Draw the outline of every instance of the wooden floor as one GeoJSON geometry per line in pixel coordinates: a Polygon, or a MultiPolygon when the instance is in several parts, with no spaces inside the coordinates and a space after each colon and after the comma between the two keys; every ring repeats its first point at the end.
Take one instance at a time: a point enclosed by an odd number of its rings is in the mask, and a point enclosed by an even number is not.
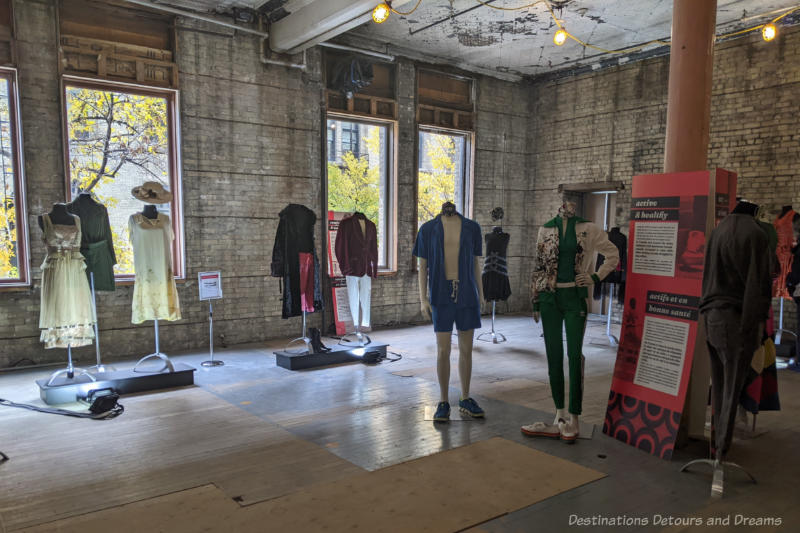
{"type": "MultiPolygon", "coordinates": [[[[705,455],[707,446],[696,442],[677,452],[672,462],[662,461],[608,438],[600,433],[616,351],[605,340],[605,323],[590,321],[584,351],[587,358],[583,426],[597,425],[593,438],[570,446],[557,441],[525,439],[519,432],[519,425],[553,417],[541,331],[528,317],[499,317],[497,327],[510,341],[499,345],[475,341],[472,394],[487,411],[486,420],[435,425],[423,420],[424,407],[438,401],[435,362],[435,339],[429,325],[371,333],[373,340],[387,342],[403,360],[374,366],[351,364],[294,373],[275,366],[273,351],[283,343],[229,348],[216,353],[227,364],[217,368],[200,367],[207,354],[182,354],[174,358],[197,367],[195,387],[123,398],[127,411],[118,419],[100,422],[60,417],[0,407],[0,447],[12,460],[0,466],[0,532],[13,530],[213,483],[238,505],[251,505],[324,482],[331,482],[499,436],[604,473],[607,477],[481,524],[474,531],[532,531],[531,524],[550,524],[551,531],[568,531],[570,515],[647,517],[662,516],[707,518],[739,513],[747,517],[780,517],[784,527],[758,530],[800,531],[795,487],[800,474],[796,452],[800,437],[800,374],[784,370],[778,375],[783,411],[758,415],[759,437],[736,440],[730,459],[745,465],[760,481],[755,486],[732,474],[728,480],[726,498],[719,502],[709,500],[710,477],[706,472],[678,473],[681,463],[705,455]]],[[[39,403],[35,382],[49,371],[0,373],[0,397],[19,402],[39,403]]],[[[451,401],[457,401],[459,384],[454,344],[451,401]]],[[[627,527],[623,531],[694,530],[680,527],[627,527]]],[[[619,528],[583,528],[598,532],[619,528]]]]}

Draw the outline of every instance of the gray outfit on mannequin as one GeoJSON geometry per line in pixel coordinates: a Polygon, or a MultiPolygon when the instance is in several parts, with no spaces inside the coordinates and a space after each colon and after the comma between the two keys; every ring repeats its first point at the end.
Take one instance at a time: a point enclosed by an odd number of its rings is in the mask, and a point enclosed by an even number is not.
{"type": "Polygon", "coordinates": [[[704,318],[712,372],[712,402],[714,437],[712,444],[719,459],[723,459],[731,444],[737,407],[747,373],[755,350],[760,343],[761,329],[767,317],[771,299],[770,252],[766,234],[757,224],[752,216],[745,214],[731,214],[723,220],[710,236],[706,249],[703,295],[699,306],[704,318]]]}

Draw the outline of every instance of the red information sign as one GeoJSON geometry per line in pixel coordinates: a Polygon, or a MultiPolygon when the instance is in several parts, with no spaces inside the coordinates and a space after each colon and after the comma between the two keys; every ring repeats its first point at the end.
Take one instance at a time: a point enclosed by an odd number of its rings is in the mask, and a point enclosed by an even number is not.
{"type": "MultiPolygon", "coordinates": [[[[701,294],[706,237],[718,220],[729,212],[735,200],[736,174],[719,169],[714,172],[695,172],[637,176],[633,178],[626,293],[621,336],[603,432],[666,460],[671,458],[686,398],[694,357],[705,354],[704,336],[698,332],[698,307],[701,294]]],[[[705,385],[707,393],[708,377],[706,373],[705,385]]]]}

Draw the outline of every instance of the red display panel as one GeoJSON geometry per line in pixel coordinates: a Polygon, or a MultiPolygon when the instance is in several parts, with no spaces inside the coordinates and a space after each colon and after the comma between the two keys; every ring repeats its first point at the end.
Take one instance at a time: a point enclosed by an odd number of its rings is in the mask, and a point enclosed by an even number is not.
{"type": "Polygon", "coordinates": [[[698,336],[698,307],[701,294],[706,237],[718,220],[732,208],[735,197],[735,174],[722,170],[637,176],[633,178],[627,280],[621,336],[603,431],[610,436],[665,459],[671,458],[686,399],[695,354],[704,351],[704,338],[698,336]]]}

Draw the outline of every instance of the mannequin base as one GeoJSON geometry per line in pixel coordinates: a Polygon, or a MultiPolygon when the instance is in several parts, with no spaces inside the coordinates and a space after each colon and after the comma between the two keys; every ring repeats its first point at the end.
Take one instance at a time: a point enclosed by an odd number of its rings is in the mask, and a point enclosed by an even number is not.
{"type": "Polygon", "coordinates": [[[713,473],[711,492],[711,498],[722,498],[724,491],[724,483],[725,469],[736,469],[746,474],[754,484],[758,481],[747,470],[735,463],[710,459],[697,459],[685,464],[679,471],[684,472],[694,465],[701,464],[712,467],[713,473]]]}
{"type": "Polygon", "coordinates": [[[99,373],[77,379],[56,378],[50,385],[47,378],[35,381],[40,389],[40,398],[49,405],[71,403],[88,396],[89,392],[93,390],[111,388],[121,395],[192,385],[195,368],[182,363],[174,363],[174,371],[170,372],[150,373],[136,372],[132,369],[99,373]],[[95,381],[89,379],[94,377],[95,381]]]}
{"type": "Polygon", "coordinates": [[[316,353],[310,353],[310,351],[299,353],[295,353],[284,350],[274,352],[276,357],[276,364],[281,367],[290,370],[299,370],[333,365],[351,362],[362,362],[366,353],[373,353],[377,352],[380,357],[386,357],[388,344],[381,344],[373,343],[366,347],[355,347],[339,345],[332,346],[330,352],[316,353]]]}
{"type": "Polygon", "coordinates": [[[143,373],[161,373],[165,371],[174,372],[174,365],[166,354],[159,352],[157,352],[144,357],[139,360],[134,367],[133,371],[143,373]],[[141,369],[138,367],[143,363],[150,359],[159,359],[163,362],[163,366],[155,370],[141,369]]]}

